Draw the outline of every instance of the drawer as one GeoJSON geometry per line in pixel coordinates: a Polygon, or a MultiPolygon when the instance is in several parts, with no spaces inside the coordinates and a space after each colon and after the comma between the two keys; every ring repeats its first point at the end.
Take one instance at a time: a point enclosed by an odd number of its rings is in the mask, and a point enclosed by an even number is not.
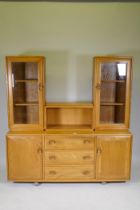
{"type": "Polygon", "coordinates": [[[89,181],[93,179],[95,175],[94,167],[92,165],[84,166],[77,166],[73,165],[71,166],[49,166],[45,168],[45,178],[46,180],[55,181],[68,181],[66,180],[72,181],[89,180],[89,181]]]}
{"type": "Polygon", "coordinates": [[[56,136],[50,135],[52,136],[45,136],[45,149],[56,149],[54,150],[59,149],[78,149],[93,150],[94,146],[94,139],[93,137],[85,136],[56,136]]]}
{"type": "Polygon", "coordinates": [[[45,165],[47,166],[49,164],[93,164],[94,162],[94,151],[72,151],[70,150],[66,151],[60,150],[58,151],[45,151],[45,165]]]}

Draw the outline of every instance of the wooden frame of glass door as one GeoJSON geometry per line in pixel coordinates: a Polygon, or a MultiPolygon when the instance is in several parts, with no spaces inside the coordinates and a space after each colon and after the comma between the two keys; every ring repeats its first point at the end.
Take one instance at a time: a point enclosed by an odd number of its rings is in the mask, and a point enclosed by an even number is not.
{"type": "MultiPolygon", "coordinates": [[[[129,128],[130,114],[130,106],[131,90],[131,86],[132,68],[132,58],[130,57],[118,57],[114,56],[116,57],[95,57],[94,60],[94,76],[95,74],[94,83],[94,90],[95,106],[95,111],[96,109],[95,116],[95,129],[127,129],[129,128]],[[125,92],[124,111],[124,122],[120,123],[101,123],[100,120],[101,115],[100,111],[101,103],[100,99],[101,97],[101,64],[104,63],[110,63],[113,62],[126,62],[127,64],[127,68],[126,81],[125,92]]],[[[113,106],[121,106],[124,104],[118,103],[114,103],[113,106]]],[[[105,103],[102,105],[111,105],[109,104],[105,103]]]]}
{"type": "MultiPolygon", "coordinates": [[[[43,130],[43,111],[45,102],[44,97],[44,66],[45,62],[44,57],[40,56],[7,56],[6,59],[7,69],[8,97],[8,106],[9,124],[9,128],[12,130],[43,130]],[[13,93],[13,89],[12,84],[13,86],[12,69],[12,63],[19,63],[21,62],[26,63],[28,62],[37,64],[37,72],[38,76],[36,84],[36,88],[38,96],[38,105],[37,103],[38,109],[38,120],[35,124],[34,122],[28,123],[16,123],[14,119],[14,104],[13,93]]],[[[23,104],[16,104],[16,106],[25,107],[30,106],[31,108],[29,109],[32,109],[33,105],[35,106],[36,104],[28,104],[21,103],[23,104]]],[[[26,80],[21,80],[17,81],[20,82],[17,84],[22,84],[26,82],[26,80]]]]}

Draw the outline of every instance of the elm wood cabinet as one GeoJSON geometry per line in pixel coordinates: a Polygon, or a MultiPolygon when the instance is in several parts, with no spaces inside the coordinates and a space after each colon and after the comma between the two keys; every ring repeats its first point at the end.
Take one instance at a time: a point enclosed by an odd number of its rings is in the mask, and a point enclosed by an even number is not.
{"type": "Polygon", "coordinates": [[[129,180],[130,176],[131,156],[131,143],[132,145],[131,135],[124,133],[124,135],[113,134],[109,132],[105,134],[100,133],[80,134],[81,133],[73,134],[66,134],[66,132],[63,134],[50,134],[46,132],[34,135],[35,132],[29,134],[21,133],[19,134],[11,132],[7,136],[8,165],[8,176],[9,180],[20,182],[20,181],[27,182],[71,182],[87,182],[110,181],[120,181],[129,180]]]}
{"type": "Polygon", "coordinates": [[[98,129],[128,129],[129,127],[130,115],[130,102],[131,90],[132,68],[132,58],[128,57],[95,57],[94,59],[94,63],[95,79],[94,84],[95,106],[95,111],[96,109],[95,118],[95,128],[98,129]]]}
{"type": "Polygon", "coordinates": [[[7,64],[7,75],[9,111],[9,126],[10,130],[7,135],[7,158],[8,180],[19,182],[98,182],[125,181],[130,179],[131,169],[131,160],[132,136],[129,131],[130,105],[132,72],[131,68],[132,64],[132,58],[128,57],[113,57],[107,56],[94,58],[94,70],[93,93],[93,99],[89,102],[49,103],[44,100],[44,88],[45,84],[44,79],[44,58],[41,56],[33,56],[15,57],[11,56],[6,58],[7,64]]]}
{"type": "Polygon", "coordinates": [[[7,159],[8,167],[8,176],[9,180],[15,180],[19,181],[26,180],[24,181],[33,180],[39,181],[37,180],[42,180],[43,176],[42,169],[42,163],[43,158],[42,153],[43,145],[42,136],[40,135],[33,135],[35,134],[30,135],[26,135],[22,134],[24,135],[9,135],[7,138],[7,149],[8,155],[7,159]]]}
{"type": "Polygon", "coordinates": [[[9,104],[8,102],[9,124],[9,128],[12,130],[39,130],[43,129],[43,120],[44,98],[44,57],[40,56],[29,57],[25,56],[20,57],[14,56],[8,56],[7,58],[6,56],[7,72],[8,97],[9,104]]]}
{"type": "Polygon", "coordinates": [[[96,171],[96,175],[97,179],[110,180],[118,179],[119,180],[126,180],[130,178],[130,173],[131,161],[130,163],[131,155],[131,137],[125,136],[118,137],[110,136],[97,136],[97,155],[96,162],[97,160],[96,167],[97,165],[96,171]]]}

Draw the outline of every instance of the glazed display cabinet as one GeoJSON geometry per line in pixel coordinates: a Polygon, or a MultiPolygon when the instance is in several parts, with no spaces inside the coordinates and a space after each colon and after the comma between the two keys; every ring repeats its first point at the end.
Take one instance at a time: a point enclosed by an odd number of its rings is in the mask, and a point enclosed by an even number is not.
{"type": "Polygon", "coordinates": [[[41,130],[43,127],[43,119],[44,97],[44,58],[42,57],[8,57],[6,58],[7,64],[7,80],[8,90],[9,112],[9,126],[11,130],[22,130],[20,129],[27,130],[41,130]]]}
{"type": "Polygon", "coordinates": [[[93,97],[90,102],[60,103],[57,101],[54,103],[50,103],[44,98],[45,86],[45,58],[41,56],[10,56],[6,57],[7,67],[8,103],[9,131],[6,136],[7,142],[7,168],[8,180],[16,182],[120,182],[130,180],[131,170],[132,133],[129,131],[130,117],[131,90],[132,76],[132,57],[117,57],[102,56],[93,58],[93,97]]]}

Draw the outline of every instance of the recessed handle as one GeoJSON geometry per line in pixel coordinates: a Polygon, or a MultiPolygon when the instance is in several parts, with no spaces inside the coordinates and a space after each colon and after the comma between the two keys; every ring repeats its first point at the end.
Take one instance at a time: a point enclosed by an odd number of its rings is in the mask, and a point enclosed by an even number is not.
{"type": "Polygon", "coordinates": [[[42,154],[43,151],[41,147],[40,146],[37,150],[37,153],[42,154]]]}
{"type": "Polygon", "coordinates": [[[99,146],[96,151],[97,155],[101,155],[102,151],[102,150],[99,146]]]}
{"type": "Polygon", "coordinates": [[[91,158],[90,155],[85,155],[84,157],[83,155],[83,160],[87,160],[91,158]]]}
{"type": "Polygon", "coordinates": [[[38,85],[39,91],[43,91],[42,90],[44,87],[40,82],[38,85]]]}
{"type": "Polygon", "coordinates": [[[86,170],[82,172],[83,175],[87,175],[91,172],[90,171],[86,170]]]}
{"type": "Polygon", "coordinates": [[[56,156],[54,155],[50,155],[49,158],[49,160],[56,160],[56,156]]]}
{"type": "Polygon", "coordinates": [[[48,172],[50,173],[48,174],[52,175],[56,175],[56,171],[54,170],[52,170],[48,172]]]}
{"type": "Polygon", "coordinates": [[[96,87],[97,89],[101,89],[101,84],[99,83],[97,83],[96,87]]]}
{"type": "Polygon", "coordinates": [[[49,142],[47,143],[51,144],[55,144],[57,142],[54,140],[49,140],[49,142]]]}
{"type": "Polygon", "coordinates": [[[83,141],[84,144],[88,144],[92,142],[88,139],[86,139],[83,141]]]}

